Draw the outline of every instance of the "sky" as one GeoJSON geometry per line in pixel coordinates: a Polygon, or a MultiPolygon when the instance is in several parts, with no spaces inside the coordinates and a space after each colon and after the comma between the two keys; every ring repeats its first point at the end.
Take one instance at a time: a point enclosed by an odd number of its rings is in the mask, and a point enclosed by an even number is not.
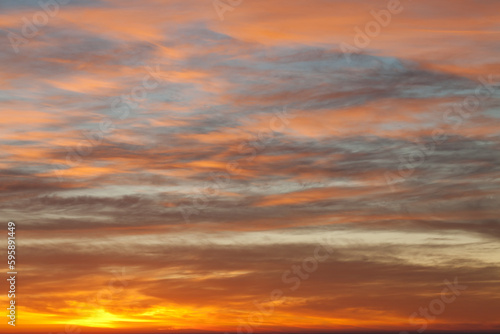
{"type": "MultiPolygon", "coordinates": [[[[17,316],[15,328],[3,316],[1,333],[179,333],[213,331],[222,333],[388,331],[500,331],[500,278],[500,166],[500,2],[496,0],[342,0],[41,0],[0,0],[0,211],[6,236],[9,220],[16,222],[17,316]]],[[[7,285],[3,279],[0,305],[8,306],[7,285]]],[[[0,255],[7,259],[7,238],[1,237],[0,255]]]]}

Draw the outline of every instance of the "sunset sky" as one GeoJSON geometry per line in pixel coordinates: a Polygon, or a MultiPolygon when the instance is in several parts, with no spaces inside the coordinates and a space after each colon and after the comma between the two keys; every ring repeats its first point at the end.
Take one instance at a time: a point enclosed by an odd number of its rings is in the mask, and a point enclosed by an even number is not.
{"type": "MultiPolygon", "coordinates": [[[[235,333],[339,331],[411,331],[453,330],[500,331],[500,0],[40,0],[0,0],[0,211],[3,223],[0,250],[6,278],[7,221],[16,222],[17,325],[9,326],[5,315],[0,324],[1,333],[161,333],[211,331],[235,333]]],[[[2,278],[0,301],[3,310],[8,306],[7,285],[2,278]]]]}

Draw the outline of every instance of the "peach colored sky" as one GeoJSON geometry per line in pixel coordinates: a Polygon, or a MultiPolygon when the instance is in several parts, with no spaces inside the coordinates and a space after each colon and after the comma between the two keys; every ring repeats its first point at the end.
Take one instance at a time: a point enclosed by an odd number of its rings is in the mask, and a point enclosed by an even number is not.
{"type": "MultiPolygon", "coordinates": [[[[18,323],[16,328],[0,323],[1,332],[168,332],[196,330],[237,332],[294,331],[435,330],[500,330],[499,162],[500,102],[500,2],[493,0],[388,0],[275,0],[219,0],[217,10],[210,0],[71,0],[2,0],[0,4],[0,155],[0,211],[5,222],[12,218],[18,224],[18,323]],[[467,287],[435,317],[427,319],[418,311],[443,297],[444,281],[455,280],[467,287]],[[270,301],[272,291],[282,291],[282,297],[270,301]]],[[[5,259],[6,242],[2,240],[0,252],[5,259]]],[[[2,291],[0,302],[6,306],[9,300],[2,291]]]]}

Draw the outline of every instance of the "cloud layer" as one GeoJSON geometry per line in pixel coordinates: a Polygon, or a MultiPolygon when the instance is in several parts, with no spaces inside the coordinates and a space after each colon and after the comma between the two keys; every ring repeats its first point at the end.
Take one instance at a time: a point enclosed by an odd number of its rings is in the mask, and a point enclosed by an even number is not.
{"type": "Polygon", "coordinates": [[[0,206],[4,219],[17,221],[20,268],[20,328],[28,332],[64,331],[66,325],[82,326],[87,330],[128,332],[197,330],[244,331],[416,330],[425,325],[434,330],[498,330],[500,326],[495,312],[500,306],[498,280],[500,259],[499,184],[500,75],[498,25],[500,4],[496,1],[449,0],[400,3],[401,11],[356,53],[342,53],[342,43],[356,46],[357,35],[388,6],[387,1],[245,1],[219,16],[211,1],[53,1],[3,1],[0,7],[0,72],[2,120],[0,124],[0,206]],[[432,320],[420,314],[455,277],[468,288],[432,320]],[[283,292],[283,298],[268,301],[275,290],[283,292]],[[327,257],[319,262],[318,245],[327,257]],[[295,272],[294,266],[315,270],[295,272]]]}

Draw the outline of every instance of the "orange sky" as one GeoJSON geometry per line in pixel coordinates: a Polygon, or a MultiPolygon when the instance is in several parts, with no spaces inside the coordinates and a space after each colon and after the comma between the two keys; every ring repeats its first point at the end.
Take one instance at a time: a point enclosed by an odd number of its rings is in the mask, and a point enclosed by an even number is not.
{"type": "MultiPolygon", "coordinates": [[[[500,330],[499,235],[500,61],[500,2],[493,0],[389,0],[275,0],[147,0],[139,1],[121,0],[2,0],[0,7],[0,150],[0,211],[5,222],[12,218],[17,224],[18,273],[17,327],[0,322],[1,333],[103,333],[248,332],[500,330]],[[456,278],[464,289],[455,294],[445,287],[456,278]]],[[[0,254],[6,259],[7,241],[1,240],[0,254]]],[[[10,303],[2,291],[0,305],[10,303]]]]}

